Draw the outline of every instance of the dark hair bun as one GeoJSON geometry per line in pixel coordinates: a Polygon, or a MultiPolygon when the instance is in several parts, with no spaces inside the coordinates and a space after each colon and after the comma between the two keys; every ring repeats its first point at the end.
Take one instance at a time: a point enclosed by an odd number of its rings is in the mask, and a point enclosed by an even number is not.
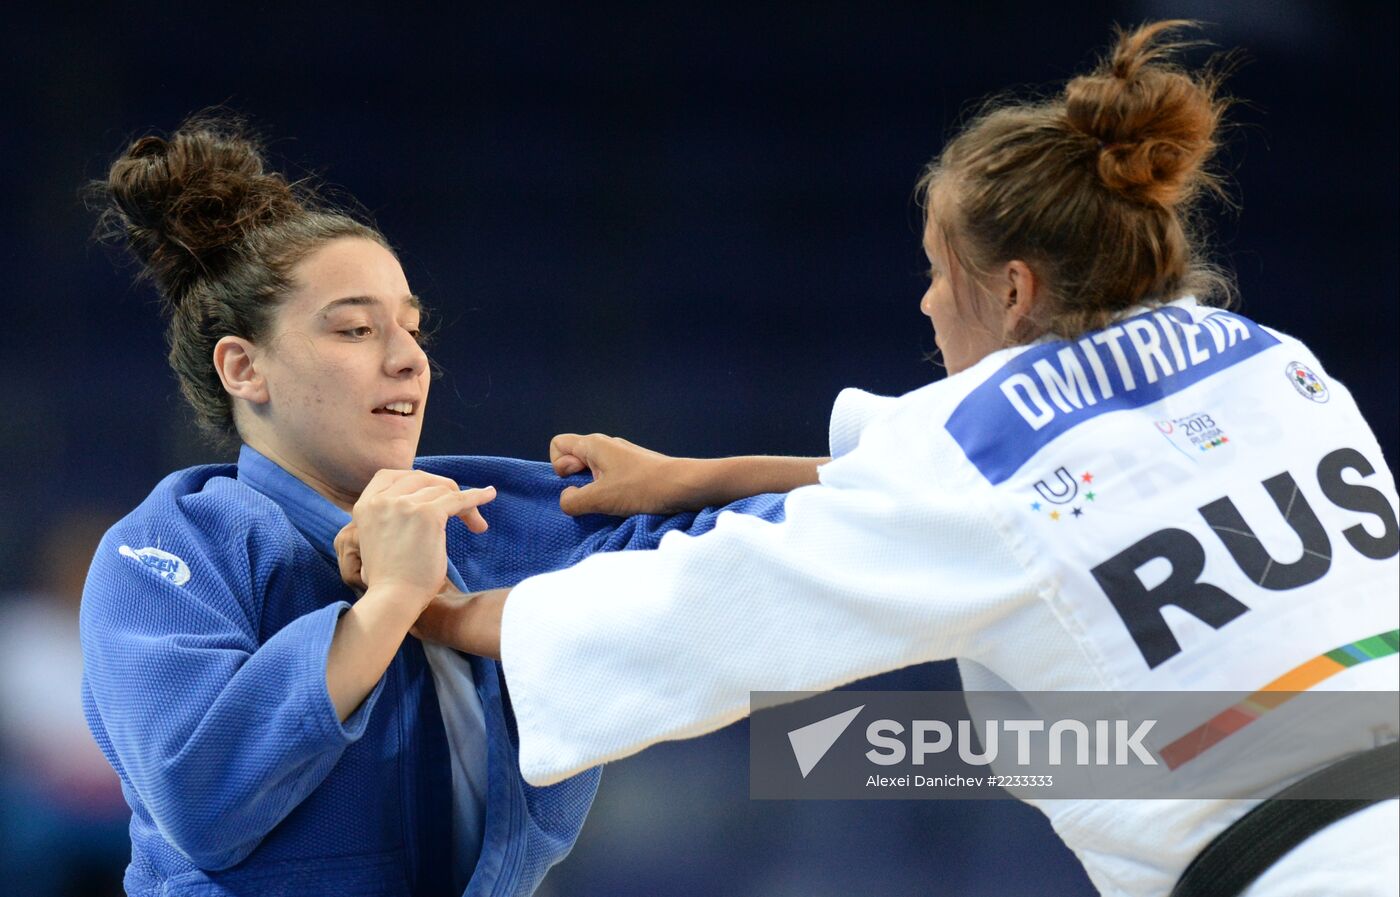
{"type": "Polygon", "coordinates": [[[138,139],[112,164],[106,180],[95,185],[105,201],[102,219],[105,236],[123,238],[167,300],[175,303],[199,276],[218,269],[227,252],[238,245],[252,229],[303,212],[303,206],[292,186],[279,173],[266,171],[262,149],[237,117],[207,113],[187,119],[170,137],[145,136],[138,139]]]}
{"type": "Polygon", "coordinates": [[[1195,25],[1188,20],[1156,22],[1129,33],[1120,31],[1115,48],[1094,73],[1072,79],[1065,89],[1066,116],[1071,127],[1097,142],[1096,155],[1099,175],[1107,186],[1133,200],[1171,208],[1186,201],[1203,186],[1214,186],[1215,181],[1203,168],[1216,147],[1216,134],[1226,103],[1216,97],[1218,79],[1211,75],[1193,76],[1169,62],[1170,54],[1184,45],[1159,43],[1168,32],[1195,25]]]}

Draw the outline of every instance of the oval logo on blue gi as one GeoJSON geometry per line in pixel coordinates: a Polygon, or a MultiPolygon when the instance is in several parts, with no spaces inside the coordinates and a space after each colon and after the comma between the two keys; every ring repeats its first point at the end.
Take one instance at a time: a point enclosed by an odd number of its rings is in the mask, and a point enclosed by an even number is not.
{"type": "Polygon", "coordinates": [[[1302,396],[1318,403],[1326,403],[1330,396],[1326,386],[1320,378],[1308,367],[1300,362],[1290,362],[1286,370],[1289,381],[1302,396]]]}
{"type": "Polygon", "coordinates": [[[118,547],[119,554],[133,559],[154,570],[159,575],[178,586],[182,586],[190,579],[191,571],[187,564],[176,555],[154,547],[134,549],[124,544],[118,547]]]}

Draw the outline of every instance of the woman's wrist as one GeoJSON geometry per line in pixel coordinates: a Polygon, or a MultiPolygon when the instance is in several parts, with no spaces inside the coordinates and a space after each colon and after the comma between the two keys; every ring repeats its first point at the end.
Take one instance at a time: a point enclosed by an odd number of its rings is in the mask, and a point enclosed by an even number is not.
{"type": "Polygon", "coordinates": [[[383,584],[371,587],[337,621],[327,659],[327,689],[339,719],[343,722],[357,709],[383,675],[402,643],[425,601],[417,589],[402,585],[383,584]]]}
{"type": "Polygon", "coordinates": [[[509,595],[509,589],[496,589],[474,594],[468,603],[463,619],[462,643],[466,652],[499,660],[501,655],[501,629],[504,605],[509,595]]]}
{"type": "Polygon", "coordinates": [[[663,498],[663,513],[698,510],[716,503],[728,503],[720,499],[723,494],[724,474],[720,463],[722,459],[668,458],[663,473],[659,480],[666,485],[666,494],[663,498]]]}
{"type": "Polygon", "coordinates": [[[743,456],[715,459],[672,458],[674,468],[665,479],[671,486],[678,509],[692,510],[724,504],[762,493],[786,493],[798,487],[817,483],[817,468],[830,459],[775,456],[743,456]]]}
{"type": "Polygon", "coordinates": [[[476,593],[466,594],[453,590],[441,593],[426,607],[413,626],[412,633],[422,640],[443,644],[466,653],[496,659],[500,658],[500,630],[504,604],[510,589],[495,589],[476,593]]]}
{"type": "Polygon", "coordinates": [[[448,581],[444,578],[441,582],[433,586],[393,581],[376,583],[369,585],[360,600],[367,598],[382,602],[388,607],[400,609],[406,614],[414,614],[426,606],[448,581]]]}
{"type": "Polygon", "coordinates": [[[397,583],[382,583],[369,586],[355,604],[353,608],[361,608],[361,614],[372,614],[376,621],[395,630],[400,630],[398,624],[402,623],[401,632],[405,634],[426,605],[433,599],[433,592],[415,586],[397,583]]]}

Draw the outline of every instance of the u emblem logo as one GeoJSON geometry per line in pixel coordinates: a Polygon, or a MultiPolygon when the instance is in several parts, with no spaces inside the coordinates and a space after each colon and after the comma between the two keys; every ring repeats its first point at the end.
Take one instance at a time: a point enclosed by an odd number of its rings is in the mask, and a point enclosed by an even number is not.
{"type": "Polygon", "coordinates": [[[1035,482],[1035,488],[1038,494],[1045,500],[1054,504],[1066,504],[1073,501],[1078,496],[1078,484],[1074,477],[1062,466],[1057,469],[1054,474],[1056,482],[1052,485],[1044,479],[1035,482]]]}

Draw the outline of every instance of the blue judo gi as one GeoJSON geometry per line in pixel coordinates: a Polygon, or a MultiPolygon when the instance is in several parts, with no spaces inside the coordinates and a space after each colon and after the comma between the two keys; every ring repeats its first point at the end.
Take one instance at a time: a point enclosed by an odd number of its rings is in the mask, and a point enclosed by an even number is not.
{"type": "MultiPolygon", "coordinates": [[[[514,724],[497,662],[469,657],[485,720],[487,787],[481,844],[453,844],[450,754],[434,681],[420,641],[407,637],[375,689],[343,724],[325,688],[326,657],[337,620],[355,598],[338,576],[332,540],[349,516],[246,445],[236,465],[206,465],[172,473],[100,542],[85,588],[80,623],[85,669],[82,699],[93,736],[119,775],[131,812],[132,857],[123,882],[130,895],[456,895],[463,891],[451,872],[453,851],[480,851],[464,893],[472,897],[527,895],[572,847],[599,784],[597,768],[550,787],[534,788],[520,779],[514,724]]],[[[485,509],[491,530],[476,536],[452,520],[447,539],[450,575],[468,591],[511,585],[530,575],[570,565],[593,552],[652,548],[668,530],[698,534],[711,528],[720,509],[668,517],[570,518],[557,508],[562,482],[546,463],[464,456],[419,459],[416,466],[469,486],[496,485],[499,497],[485,509]]],[[[783,516],[782,496],[758,496],[727,507],[774,520],[783,516]]]]}

